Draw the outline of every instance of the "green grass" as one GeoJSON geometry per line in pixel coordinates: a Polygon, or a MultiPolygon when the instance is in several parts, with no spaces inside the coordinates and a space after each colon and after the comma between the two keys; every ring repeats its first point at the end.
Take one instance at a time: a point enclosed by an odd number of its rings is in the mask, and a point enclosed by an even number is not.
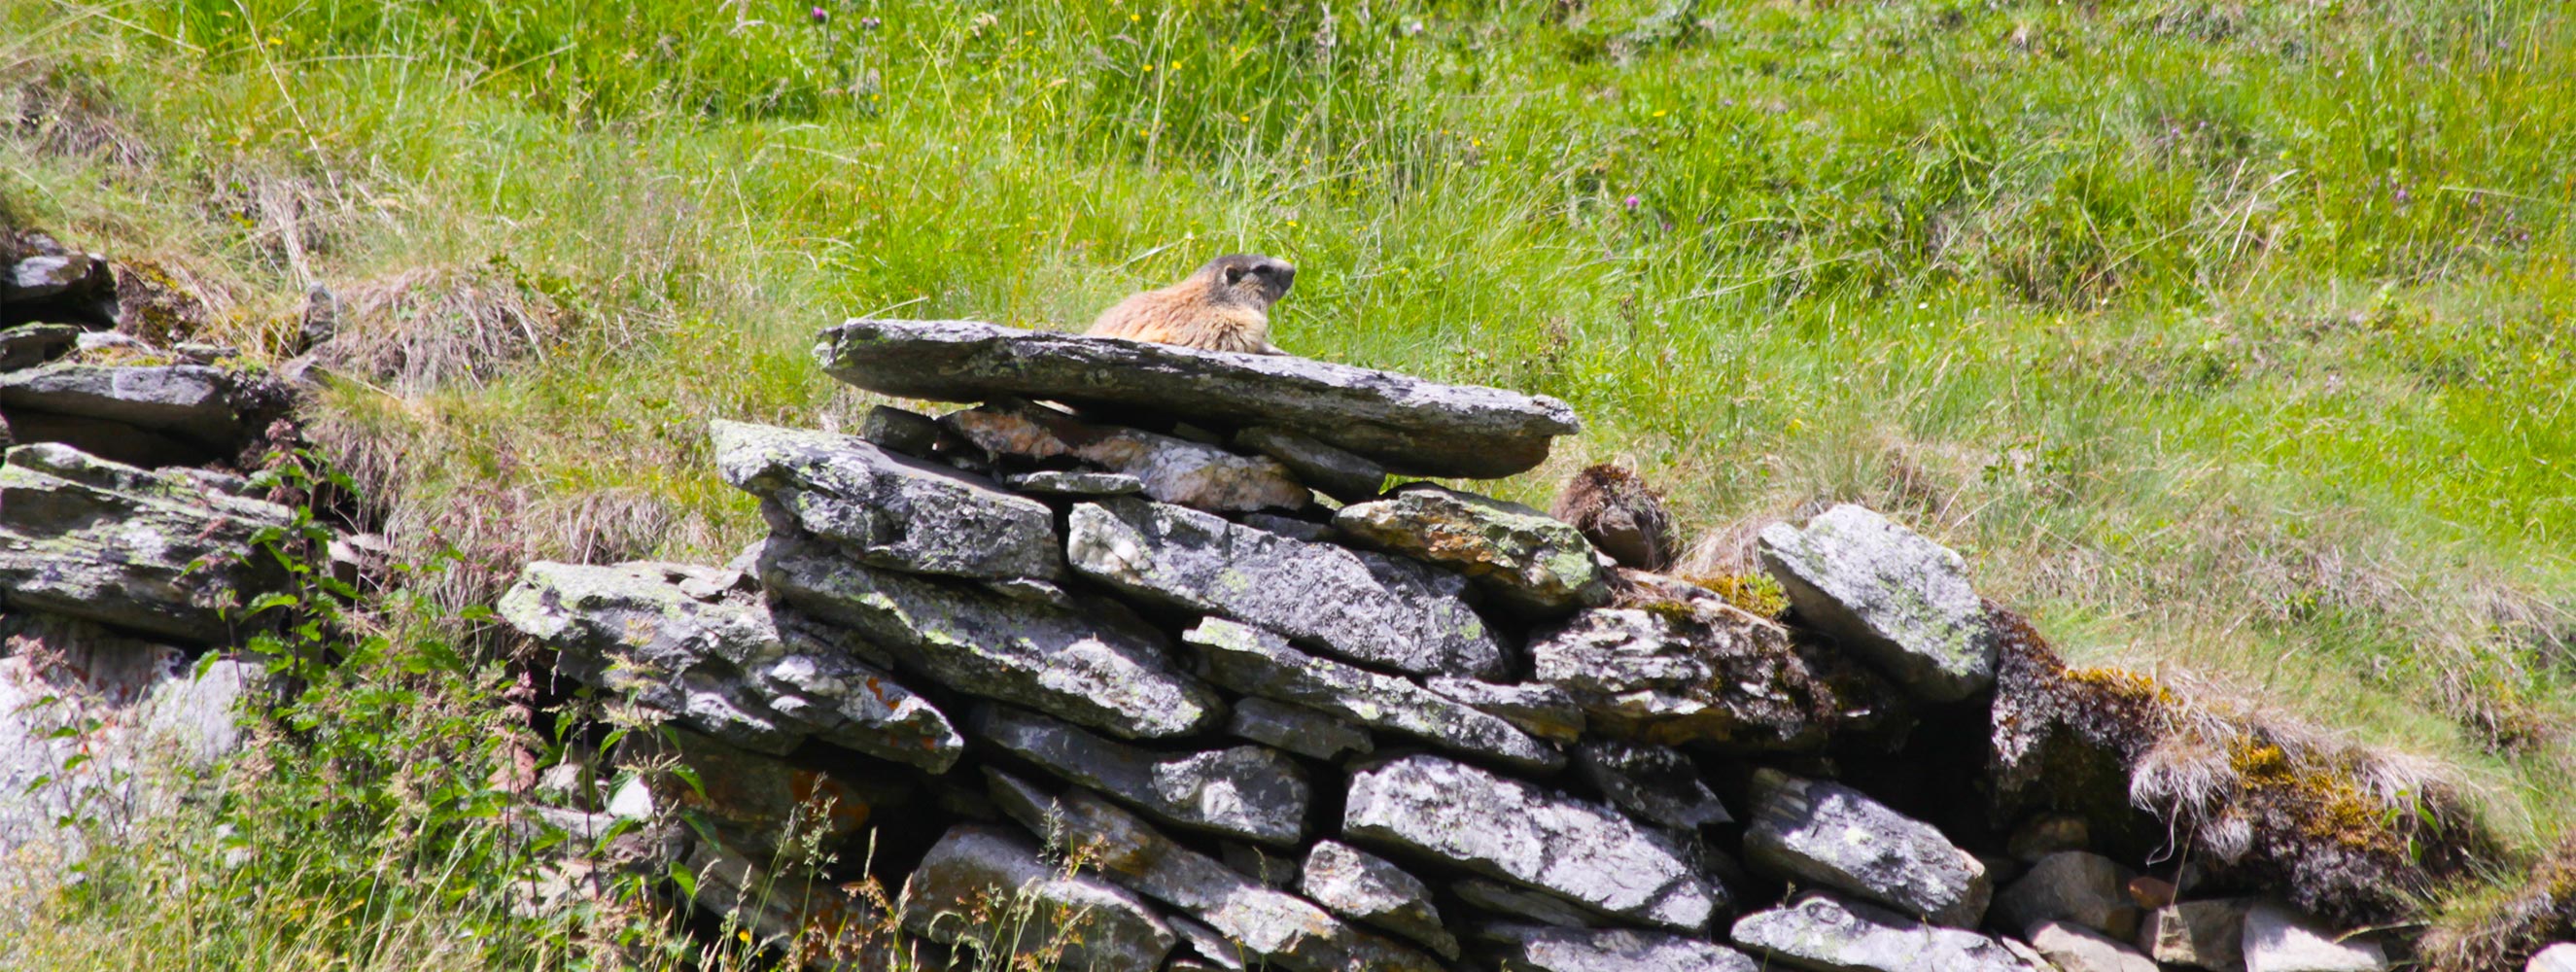
{"type": "Polygon", "coordinates": [[[314,423],[364,477],[401,496],[390,529],[415,549],[436,533],[482,568],[448,593],[468,598],[528,556],[721,560],[758,531],[747,501],[713,481],[701,442],[706,418],[846,425],[868,401],[818,375],[804,353],[818,326],[866,311],[1070,328],[1122,294],[1171,280],[1216,251],[1267,251],[1302,267],[1277,340],[1302,355],[1564,396],[1591,426],[1545,469],[1482,489],[1536,501],[1581,460],[1623,457],[1667,489],[1709,569],[1739,568],[1751,526],[1840,499],[1882,507],[1969,553],[1986,593],[2029,610],[2077,657],[2149,669],[2458,766],[2518,847],[2538,847],[2569,824],[2576,707],[2576,327],[2576,20],[2550,2],[1816,2],[828,4],[828,25],[790,3],[343,3],[327,0],[89,3],[7,0],[0,8],[0,67],[18,90],[73,91],[80,107],[0,136],[0,193],[19,216],[93,247],[182,269],[210,293],[210,330],[273,353],[309,277],[351,296],[369,340],[479,349],[487,365],[342,386],[314,423]],[[472,325],[416,291],[425,274],[525,304],[522,326],[472,325]]]}

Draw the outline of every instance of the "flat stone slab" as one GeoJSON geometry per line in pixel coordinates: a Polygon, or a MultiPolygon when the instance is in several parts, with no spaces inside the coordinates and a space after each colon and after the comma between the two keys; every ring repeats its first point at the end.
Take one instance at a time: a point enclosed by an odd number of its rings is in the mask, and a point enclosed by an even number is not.
{"type": "Polygon", "coordinates": [[[1404,375],[1281,355],[1247,355],[1001,327],[981,322],[856,319],[825,331],[814,353],[828,373],[855,386],[889,395],[973,403],[1008,396],[1157,411],[1241,427],[1276,425],[1377,462],[1394,472],[1418,476],[1496,478],[1531,469],[1546,458],[1552,438],[1581,432],[1580,419],[1560,400],[1483,387],[1444,385],[1404,375]]]}
{"type": "Polygon", "coordinates": [[[1059,720],[1006,707],[988,706],[979,710],[973,724],[977,736],[1068,781],[1094,788],[1159,820],[1201,831],[1282,846],[1294,845],[1304,836],[1306,812],[1313,796],[1304,769],[1275,750],[1249,745],[1185,754],[1158,753],[1106,739],[1059,720]]]}
{"type": "Polygon", "coordinates": [[[2026,932],[2032,948],[2061,972],[2159,972],[2156,963],[2128,945],[2085,927],[2058,921],[2043,921],[2030,926],[2026,932]]]}
{"type": "Polygon", "coordinates": [[[540,561],[529,565],[496,607],[506,623],[558,653],[558,669],[574,680],[622,695],[721,741],[755,751],[784,754],[808,736],[935,773],[946,771],[964,751],[964,740],[944,714],[849,647],[784,632],[747,576],[729,569],[645,562],[593,567],[540,561]]]}
{"type": "Polygon", "coordinates": [[[2256,904],[2246,915],[2243,932],[2242,951],[2246,972],[2379,972],[2390,967],[2383,947],[2367,936],[2343,937],[2307,915],[2279,902],[2266,901],[2256,904]]]}
{"type": "Polygon", "coordinates": [[[1342,502],[1360,502],[1375,498],[1385,483],[1388,471],[1377,463],[1284,429],[1270,426],[1258,426],[1240,431],[1233,441],[1237,448],[1258,452],[1281,462],[1304,483],[1342,502]]]}
{"type": "Polygon", "coordinates": [[[806,532],[839,544],[855,558],[876,566],[977,579],[1060,578],[1065,570],[1052,511],[1042,503],[1001,490],[983,478],[893,452],[852,436],[718,420],[709,423],[717,470],[727,483],[765,500],[770,515],[784,517],[806,532]]]}
{"type": "Polygon", "coordinates": [[[1866,667],[1790,637],[1781,626],[1731,608],[1693,606],[1686,611],[1605,608],[1580,610],[1561,624],[1536,630],[1529,644],[1534,681],[1563,689],[1580,705],[1595,733],[1671,745],[1695,743],[1753,752],[1814,750],[1834,738],[1862,735],[1899,722],[1902,699],[1893,685],[1866,667]]]}
{"type": "Polygon", "coordinates": [[[1284,464],[1264,456],[1245,456],[1206,443],[1129,428],[1088,423],[1042,405],[1016,402],[959,411],[940,418],[941,426],[997,458],[1042,461],[1069,457],[1137,481],[1137,491],[1155,500],[1216,512],[1244,512],[1267,509],[1299,509],[1311,503],[1311,492],[1284,464]]]}
{"type": "Polygon", "coordinates": [[[1344,832],[1355,839],[1399,848],[1560,896],[1609,914],[1682,931],[1700,931],[1726,900],[1725,890],[1700,874],[1689,853],[1662,834],[1631,822],[1615,810],[1564,796],[1441,757],[1418,754],[1354,772],[1345,809],[1344,832]]]}
{"type": "Polygon", "coordinates": [[[252,547],[251,538],[263,528],[288,529],[293,515],[283,506],[235,495],[212,475],[188,470],[150,471],[102,459],[64,445],[47,443],[10,448],[0,462],[0,607],[49,612],[152,635],[196,643],[223,644],[248,634],[257,624],[226,620],[224,604],[244,604],[287,585],[287,576],[274,559],[252,547]]]}
{"type": "Polygon", "coordinates": [[[1247,696],[1234,702],[1227,729],[1231,735],[1320,760],[1335,761],[1346,755],[1366,755],[1374,750],[1374,742],[1366,731],[1344,720],[1312,709],[1257,696],[1247,696]]]}
{"type": "Polygon", "coordinates": [[[1800,616],[1866,656],[1908,690],[1932,702],[1958,701],[1992,684],[1999,646],[1980,599],[1967,580],[1965,562],[1958,554],[1863,507],[1845,503],[1813,518],[1803,529],[1784,523],[1771,525],[1758,536],[1764,568],[1779,582],[1800,616]]]}
{"type": "Polygon", "coordinates": [[[1572,526],[1526,506],[1426,484],[1410,484],[1388,498],[1344,506],[1333,518],[1334,526],[1366,547],[1417,559],[1459,572],[1526,614],[1562,614],[1577,608],[1603,606],[1611,600],[1611,579],[1590,542],[1572,526]]]}
{"type": "Polygon", "coordinates": [[[1300,870],[1299,887],[1306,896],[1338,914],[1402,935],[1453,961],[1459,956],[1457,939],[1447,930],[1425,884],[1391,862],[1336,841],[1319,841],[1309,852],[1300,870]]]}
{"type": "Polygon", "coordinates": [[[1301,652],[1276,633],[1211,617],[1183,634],[1184,641],[1200,648],[1208,662],[1209,677],[1229,690],[1316,709],[1373,728],[1406,734],[1461,753],[1492,759],[1522,769],[1549,772],[1563,764],[1562,754],[1500,718],[1438,695],[1408,680],[1301,652]]]}
{"type": "Polygon", "coordinates": [[[14,370],[40,364],[70,350],[84,331],[76,325],[55,323],[32,323],[9,327],[0,327],[0,371],[14,370]]]}
{"type": "Polygon", "coordinates": [[[224,369],[199,365],[107,365],[64,362],[0,375],[0,407],[82,418],[107,420],[208,445],[234,444],[245,435],[244,420],[234,407],[240,381],[224,369]]]}
{"type": "Polygon", "coordinates": [[[1787,967],[1823,972],[2044,972],[2042,968],[1996,939],[1965,930],[1928,925],[1888,910],[1817,892],[1778,909],[1747,915],[1734,924],[1731,937],[1738,946],[1759,952],[1787,967]]]}
{"type": "Polygon", "coordinates": [[[1181,507],[1127,498],[1078,505],[1069,516],[1068,557],[1076,571],[1130,594],[1267,628],[1349,659],[1427,675],[1488,675],[1503,667],[1503,650],[1493,631],[1463,598],[1464,579],[1412,562],[1289,537],[1181,507]]]}
{"type": "Polygon", "coordinates": [[[1582,736],[1587,722],[1585,712],[1570,693],[1558,686],[1544,683],[1494,683],[1468,678],[1441,676],[1424,680],[1425,687],[1436,694],[1499,717],[1534,736],[1561,742],[1572,742],[1582,736]]]}
{"type": "Polygon", "coordinates": [[[796,532],[774,533],[761,548],[758,565],[763,587],[793,611],[843,628],[888,653],[900,666],[962,691],[1033,708],[1125,738],[1152,738],[1192,734],[1223,716],[1223,704],[1213,690],[1171,666],[1159,634],[1135,622],[1117,622],[1107,609],[1089,611],[1015,598],[980,588],[863,565],[841,554],[837,546],[796,532]]]}
{"type": "Polygon", "coordinates": [[[2065,922],[2089,928],[2118,940],[2134,940],[2141,913],[2127,891],[2134,872],[2107,857],[2083,851],[2060,851],[2040,858],[1995,897],[1993,905],[1999,928],[2023,929],[2045,922],[2065,922]]]}
{"type": "Polygon", "coordinates": [[[1128,891],[1089,876],[1069,873],[1042,858],[1037,844],[1021,834],[991,826],[962,824],[952,827],[934,846],[906,882],[901,919],[906,930],[944,944],[970,942],[983,953],[1034,956],[1062,942],[1053,966],[1066,969],[1155,969],[1176,944],[1176,934],[1147,903],[1128,891]],[[1027,924],[1003,929],[987,917],[996,903],[1015,900],[1029,907],[1027,924]],[[1010,936],[1010,941],[997,941],[996,931],[1010,936]]]}
{"type": "Polygon", "coordinates": [[[1749,956],[1725,946],[1683,936],[1629,929],[1576,929],[1534,925],[1498,925],[1486,927],[1482,937],[1506,943],[1500,967],[1505,972],[1758,972],[1759,966],[1749,956]]]}
{"type": "Polygon", "coordinates": [[[1941,925],[1975,928],[1986,911],[1992,891],[1982,863],[1954,845],[1936,828],[1903,815],[1846,786],[1826,781],[1808,780],[1765,769],[1754,774],[1755,805],[1743,844],[1749,866],[1804,884],[1833,888],[1897,908],[1941,925]]]}
{"type": "Polygon", "coordinates": [[[1576,764],[1581,776],[1615,804],[1636,818],[1679,831],[1692,831],[1701,826],[1734,822],[1732,816],[1702,780],[1698,767],[1685,754],[1673,748],[1615,740],[1589,740],[1576,746],[1576,764]]]}

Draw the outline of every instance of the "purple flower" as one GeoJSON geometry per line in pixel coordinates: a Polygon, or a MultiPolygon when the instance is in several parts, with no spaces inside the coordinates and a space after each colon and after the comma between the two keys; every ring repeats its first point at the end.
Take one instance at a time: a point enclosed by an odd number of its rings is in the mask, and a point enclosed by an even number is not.
{"type": "Polygon", "coordinates": [[[1640,205],[1640,198],[1634,195],[1629,195],[1623,200],[1623,204],[1626,209],[1633,211],[1640,205]]]}
{"type": "Polygon", "coordinates": [[[860,21],[860,25],[863,29],[872,31],[878,28],[881,22],[876,16],[863,16],[860,21]]]}
{"type": "Polygon", "coordinates": [[[829,22],[830,14],[825,8],[817,6],[810,9],[810,19],[817,24],[825,24],[829,22]]]}

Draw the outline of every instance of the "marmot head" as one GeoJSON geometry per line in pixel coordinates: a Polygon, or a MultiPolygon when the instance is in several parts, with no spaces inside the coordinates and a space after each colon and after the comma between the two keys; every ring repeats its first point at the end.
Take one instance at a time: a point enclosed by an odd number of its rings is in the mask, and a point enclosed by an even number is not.
{"type": "Polygon", "coordinates": [[[1247,305],[1264,311],[1288,292],[1293,283],[1296,268],[1286,261],[1267,256],[1250,254],[1231,254],[1215,258],[1194,273],[1192,280],[1204,280],[1215,302],[1247,305]]]}

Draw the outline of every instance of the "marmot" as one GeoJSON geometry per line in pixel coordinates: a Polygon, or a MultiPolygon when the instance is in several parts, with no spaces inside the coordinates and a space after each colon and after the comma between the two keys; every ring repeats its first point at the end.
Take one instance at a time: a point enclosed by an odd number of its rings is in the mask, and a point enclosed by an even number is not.
{"type": "Polygon", "coordinates": [[[1214,258],[1177,285],[1132,295],[1101,314],[1086,333],[1090,336],[1124,338],[1219,351],[1267,354],[1287,353],[1270,342],[1266,310],[1290,290],[1296,269],[1286,261],[1262,255],[1234,254],[1214,258]]]}
{"type": "Polygon", "coordinates": [[[1583,469],[1572,477],[1551,508],[1551,516],[1574,526],[1601,551],[1624,566],[1657,573],[1670,567],[1676,554],[1672,525],[1658,493],[1633,471],[1614,464],[1598,464],[1583,469]]]}

